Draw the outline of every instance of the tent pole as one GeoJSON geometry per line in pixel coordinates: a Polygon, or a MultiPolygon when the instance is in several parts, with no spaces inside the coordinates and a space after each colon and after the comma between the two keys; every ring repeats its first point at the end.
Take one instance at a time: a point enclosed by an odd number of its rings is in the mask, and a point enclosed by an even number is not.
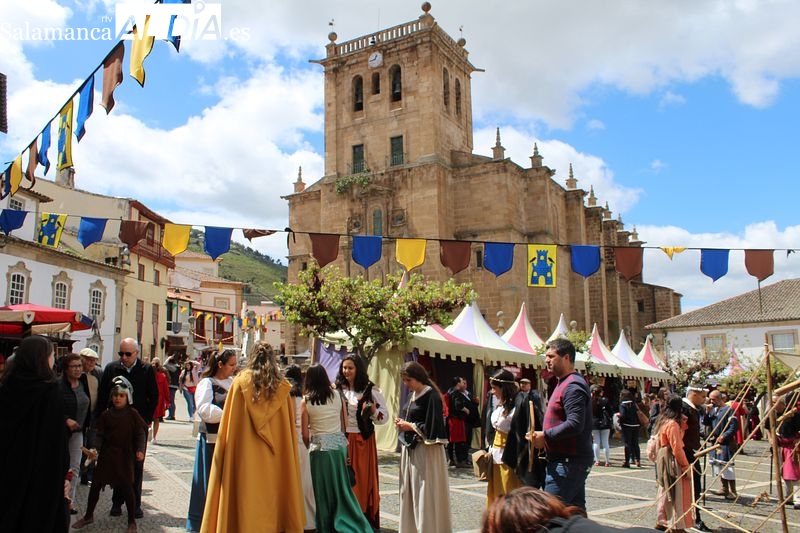
{"type": "MultiPolygon", "coordinates": [[[[775,411],[771,408],[769,412],[769,439],[772,451],[772,459],[774,467],[776,485],[783,533],[789,533],[786,513],[783,488],[781,476],[781,468],[779,450],[777,444],[777,423],[775,411]]],[[[766,362],[767,386],[768,397],[772,403],[773,393],[773,383],[771,369],[771,356],[769,350],[769,345],[765,341],[764,348],[764,355],[766,362]]]]}

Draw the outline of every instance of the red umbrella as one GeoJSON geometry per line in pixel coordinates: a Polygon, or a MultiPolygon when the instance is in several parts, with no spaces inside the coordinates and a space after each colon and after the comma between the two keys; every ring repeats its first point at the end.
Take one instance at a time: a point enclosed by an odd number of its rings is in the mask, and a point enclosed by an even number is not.
{"type": "Polygon", "coordinates": [[[92,318],[82,313],[71,310],[48,307],[31,304],[18,304],[6,306],[0,306],[0,334],[20,335],[28,331],[32,333],[51,333],[57,331],[66,332],[90,329],[93,324],[92,318]]]}

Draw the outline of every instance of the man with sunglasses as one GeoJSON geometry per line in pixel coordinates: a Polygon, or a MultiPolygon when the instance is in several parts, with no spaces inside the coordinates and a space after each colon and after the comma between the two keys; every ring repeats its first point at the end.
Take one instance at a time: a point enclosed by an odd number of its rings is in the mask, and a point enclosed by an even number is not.
{"type": "MultiPolygon", "coordinates": [[[[158,389],[154,371],[150,365],[139,359],[139,346],[136,340],[131,338],[126,338],[121,341],[118,354],[119,360],[108,363],[104,369],[98,390],[97,417],[109,406],[109,397],[114,378],[118,376],[124,376],[131,384],[133,400],[132,404],[149,428],[151,424],[158,400],[158,389]]],[[[141,507],[141,498],[144,461],[136,461],[134,471],[134,489],[136,504],[135,516],[140,519],[143,515],[141,507]]],[[[121,516],[124,499],[124,495],[115,489],[112,496],[111,516],[121,516]]]]}

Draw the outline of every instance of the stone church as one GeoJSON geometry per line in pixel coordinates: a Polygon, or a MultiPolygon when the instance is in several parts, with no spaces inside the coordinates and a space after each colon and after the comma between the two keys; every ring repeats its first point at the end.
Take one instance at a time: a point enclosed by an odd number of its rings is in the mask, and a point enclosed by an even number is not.
{"type": "MultiPolygon", "coordinates": [[[[308,233],[339,233],[339,256],[334,263],[347,275],[363,275],[372,280],[404,269],[395,259],[396,238],[428,239],[424,265],[412,270],[428,278],[472,283],[478,295],[477,303],[486,319],[495,327],[509,326],[525,302],[532,325],[541,336],[548,337],[562,315],[579,329],[590,331],[595,322],[605,342],[615,342],[623,328],[635,350],[644,342],[644,326],[680,314],[680,295],[668,288],[642,283],[641,277],[627,281],[615,272],[613,246],[641,246],[635,231],[626,230],[621,221],[612,218],[608,207],[598,206],[594,192],[580,189],[572,173],[560,184],[533,144],[529,163],[520,164],[505,157],[499,130],[491,158],[473,154],[471,74],[479,69],[470,63],[463,38],[456,41],[437,25],[426,1],[419,19],[340,43],[336,33],[329,33],[325,59],[315,60],[324,70],[325,142],[325,176],[307,187],[299,174],[292,194],[287,195],[290,228],[299,233],[289,246],[289,282],[297,281],[297,274],[313,260],[308,233]],[[528,244],[557,244],[557,276],[555,288],[528,287],[528,244]],[[569,243],[603,245],[600,270],[586,279],[571,271],[569,243]],[[379,235],[383,237],[382,258],[366,270],[351,260],[353,235],[379,235]],[[454,275],[440,263],[440,244],[444,240],[470,241],[471,253],[470,267],[454,275]],[[515,243],[512,269],[498,277],[484,268],[484,242],[515,243]]],[[[290,354],[304,350],[308,340],[287,331],[287,349],[290,354]]]]}

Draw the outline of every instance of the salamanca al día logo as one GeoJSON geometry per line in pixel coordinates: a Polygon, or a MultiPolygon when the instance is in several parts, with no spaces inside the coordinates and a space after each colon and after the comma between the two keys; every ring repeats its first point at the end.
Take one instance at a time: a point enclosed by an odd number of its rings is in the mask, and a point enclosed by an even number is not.
{"type": "Polygon", "coordinates": [[[227,37],[222,35],[221,18],[221,5],[198,2],[191,4],[117,4],[115,14],[116,30],[118,37],[123,40],[132,40],[136,38],[153,37],[157,39],[169,40],[175,37],[194,40],[221,40],[227,37]],[[136,26],[137,36],[132,32],[136,26]]]}

